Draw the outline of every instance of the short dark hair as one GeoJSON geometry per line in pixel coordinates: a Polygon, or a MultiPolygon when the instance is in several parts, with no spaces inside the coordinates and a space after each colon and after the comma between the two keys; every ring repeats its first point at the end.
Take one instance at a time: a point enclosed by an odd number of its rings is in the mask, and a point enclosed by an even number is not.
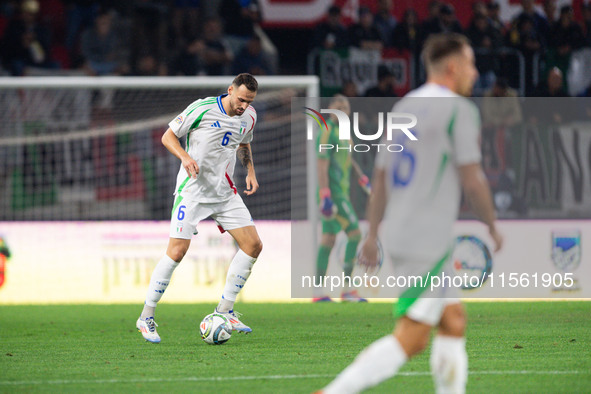
{"type": "Polygon", "coordinates": [[[247,73],[242,73],[238,75],[237,75],[233,81],[232,84],[236,86],[236,87],[240,87],[241,85],[245,85],[245,86],[248,90],[253,92],[257,92],[258,88],[258,83],[257,81],[251,74],[247,73]]]}
{"type": "Polygon", "coordinates": [[[438,34],[433,34],[428,37],[426,41],[421,55],[422,59],[426,66],[439,64],[438,63],[442,60],[447,57],[454,54],[459,54],[465,45],[470,46],[470,42],[466,36],[458,33],[440,33],[438,34]]]}

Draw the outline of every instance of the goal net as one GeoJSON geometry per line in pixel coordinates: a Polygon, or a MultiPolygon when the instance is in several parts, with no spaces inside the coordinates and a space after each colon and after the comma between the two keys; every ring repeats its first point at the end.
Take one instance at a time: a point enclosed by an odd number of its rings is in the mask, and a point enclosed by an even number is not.
{"type": "MultiPolygon", "coordinates": [[[[161,143],[160,139],[169,122],[196,99],[224,93],[234,77],[120,78],[57,77],[53,78],[0,78],[0,168],[0,220],[166,220],[170,218],[176,176],[180,163],[161,143]]],[[[317,96],[317,77],[259,77],[259,92],[253,105],[259,115],[252,146],[260,192],[248,198],[248,207],[256,219],[285,220],[292,217],[291,130],[290,116],[292,97],[317,96]]],[[[244,190],[245,172],[238,163],[234,177],[238,190],[244,190]]],[[[306,176],[296,182],[302,182],[302,216],[306,216],[306,176]]],[[[301,165],[304,175],[306,163],[302,159],[301,165]]]]}

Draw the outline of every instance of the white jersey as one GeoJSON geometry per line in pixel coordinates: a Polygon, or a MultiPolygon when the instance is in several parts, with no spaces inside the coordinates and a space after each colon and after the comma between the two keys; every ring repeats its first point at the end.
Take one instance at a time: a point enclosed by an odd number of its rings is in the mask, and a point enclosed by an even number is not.
{"type": "Polygon", "coordinates": [[[415,114],[418,120],[412,131],[418,141],[411,141],[401,133],[401,140],[390,141],[404,146],[404,150],[395,154],[381,149],[376,158],[376,168],[384,169],[386,174],[387,206],[384,219],[384,245],[391,256],[406,259],[435,262],[443,256],[451,244],[453,225],[458,215],[461,197],[461,188],[458,167],[467,164],[479,163],[481,158],[479,141],[480,131],[480,118],[477,108],[473,103],[444,87],[434,84],[427,84],[410,92],[394,106],[392,112],[415,114]]]}
{"type": "Polygon", "coordinates": [[[206,203],[219,202],[229,200],[237,191],[232,178],[236,159],[236,152],[240,144],[246,144],[252,141],[254,128],[257,118],[256,112],[252,106],[247,107],[243,115],[230,117],[224,110],[221,100],[225,95],[197,100],[187,107],[180,115],[170,122],[169,126],[178,138],[186,137],[186,148],[188,153],[197,163],[199,167],[199,173],[196,178],[190,178],[181,163],[177,178],[175,194],[189,200],[206,203]]]}

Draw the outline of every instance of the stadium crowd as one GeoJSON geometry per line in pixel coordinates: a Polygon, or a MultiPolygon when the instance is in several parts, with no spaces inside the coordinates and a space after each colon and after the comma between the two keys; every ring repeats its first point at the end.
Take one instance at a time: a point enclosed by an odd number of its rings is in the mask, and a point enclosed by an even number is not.
{"type": "MultiPolygon", "coordinates": [[[[0,2],[0,57],[3,75],[31,75],[31,71],[56,73],[67,69],[66,74],[110,75],[220,75],[247,72],[257,75],[284,74],[278,55],[284,48],[277,49],[261,27],[261,12],[256,0],[220,0],[212,1],[190,0],[135,0],[120,2],[113,0],[5,0],[0,2]]],[[[573,53],[591,45],[591,3],[582,5],[580,21],[575,20],[573,7],[566,5],[556,10],[556,0],[544,0],[541,14],[532,0],[521,0],[521,13],[508,23],[501,20],[499,4],[494,1],[473,3],[471,19],[465,27],[459,22],[452,5],[438,0],[429,2],[429,16],[421,21],[413,8],[406,9],[401,20],[397,20],[392,11],[393,0],[377,0],[373,11],[365,7],[358,8],[358,22],[345,26],[339,6],[330,7],[325,20],[315,27],[308,49],[342,49],[352,47],[371,50],[390,48],[409,52],[416,63],[423,43],[430,34],[449,31],[463,33],[470,39],[476,52],[480,77],[475,88],[475,95],[491,92],[496,80],[514,87],[517,64],[513,54],[518,53],[525,65],[525,83],[522,92],[529,96],[567,96],[567,75],[573,53]]],[[[391,95],[391,74],[383,69],[379,74],[381,82],[366,94],[391,95]]],[[[346,83],[342,93],[355,92],[354,86],[346,83]]],[[[590,96],[591,86],[577,94],[590,96]]]]}

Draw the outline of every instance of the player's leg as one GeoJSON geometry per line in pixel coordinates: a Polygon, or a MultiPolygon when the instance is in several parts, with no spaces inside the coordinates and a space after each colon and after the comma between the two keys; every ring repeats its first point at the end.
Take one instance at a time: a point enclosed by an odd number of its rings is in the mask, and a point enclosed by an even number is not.
{"type": "Polygon", "coordinates": [[[410,358],[423,350],[428,342],[431,325],[413,320],[404,315],[397,322],[393,334],[388,335],[376,341],[362,351],[350,365],[335,378],[327,387],[322,390],[322,394],[336,394],[357,393],[374,386],[385,380],[394,376],[397,372],[406,362],[410,358]]]}
{"type": "Polygon", "coordinates": [[[336,235],[340,230],[340,226],[335,219],[322,219],[322,234],[317,253],[316,266],[316,282],[319,286],[314,288],[314,295],[313,302],[331,302],[332,300],[325,292],[325,288],[320,285],[324,283],[323,278],[326,276],[330,255],[336,239],[336,235]]]}
{"type": "Polygon", "coordinates": [[[146,296],[144,308],[141,314],[141,318],[144,319],[151,316],[154,317],[156,305],[160,300],[169,284],[174,271],[188,250],[191,240],[178,238],[169,238],[169,242],[167,247],[166,254],[160,259],[152,273],[146,296]]]}
{"type": "MultiPolygon", "coordinates": [[[[154,320],[156,306],[162,297],[170,282],[173,273],[186,253],[189,247],[192,235],[196,233],[196,226],[198,222],[210,214],[208,210],[196,203],[184,202],[183,204],[175,203],[172,213],[172,217],[170,225],[169,241],[165,255],[160,259],[152,273],[146,295],[144,306],[140,316],[136,322],[136,326],[146,340],[157,343],[161,341],[156,329],[157,325],[154,320]]],[[[177,201],[183,201],[177,197],[177,201]]]]}
{"type": "MultiPolygon", "coordinates": [[[[361,232],[359,228],[358,219],[351,203],[348,199],[337,200],[338,210],[338,217],[342,224],[347,236],[347,241],[345,250],[343,270],[346,277],[351,277],[357,256],[357,250],[361,237],[361,232]]],[[[349,283],[346,283],[342,290],[341,300],[347,302],[367,302],[367,300],[359,296],[358,291],[350,288],[349,283]]]]}
{"type": "Polygon", "coordinates": [[[253,225],[236,229],[228,230],[239,246],[239,250],[234,257],[228,269],[226,282],[221,299],[215,311],[227,315],[233,329],[241,332],[250,333],[252,329],[240,321],[239,316],[234,310],[234,304],[238,295],[244,286],[250,275],[253,267],[262,249],[262,244],[255,227],[253,225]]]}
{"type": "MultiPolygon", "coordinates": [[[[375,342],[360,354],[352,364],[348,367],[332,382],[323,390],[323,394],[338,393],[356,393],[373,386],[395,375],[398,370],[409,358],[423,350],[427,345],[431,328],[439,324],[446,304],[446,300],[429,291],[426,283],[420,283],[405,290],[401,295],[395,307],[395,314],[399,319],[396,324],[394,335],[385,337],[375,342]]],[[[421,273],[429,272],[436,275],[448,260],[449,252],[444,257],[434,264],[427,265],[419,261],[406,261],[397,267],[399,271],[408,273],[417,270],[421,273]],[[430,265],[431,269],[424,269],[430,265]]]]}
{"type": "MultiPolygon", "coordinates": [[[[344,268],[343,268],[345,276],[351,277],[355,264],[357,256],[357,250],[361,237],[361,233],[358,227],[347,232],[347,242],[345,250],[344,264],[344,268]]],[[[352,289],[347,282],[342,290],[341,300],[345,302],[367,302],[367,299],[361,297],[356,289],[352,289]]]]}
{"type": "Polygon", "coordinates": [[[229,266],[226,281],[221,300],[216,309],[217,312],[223,313],[227,313],[234,329],[243,332],[251,332],[252,330],[241,322],[233,311],[235,301],[239,293],[244,286],[261,251],[263,246],[250,214],[239,195],[235,195],[232,199],[219,205],[212,216],[216,221],[223,231],[228,231],[238,245],[239,249],[229,266]]]}
{"type": "Polygon", "coordinates": [[[454,302],[447,305],[444,309],[437,333],[433,341],[430,360],[431,368],[437,393],[464,393],[467,381],[468,373],[468,360],[465,348],[465,338],[464,336],[466,324],[465,312],[463,306],[458,302],[454,302]]]}

